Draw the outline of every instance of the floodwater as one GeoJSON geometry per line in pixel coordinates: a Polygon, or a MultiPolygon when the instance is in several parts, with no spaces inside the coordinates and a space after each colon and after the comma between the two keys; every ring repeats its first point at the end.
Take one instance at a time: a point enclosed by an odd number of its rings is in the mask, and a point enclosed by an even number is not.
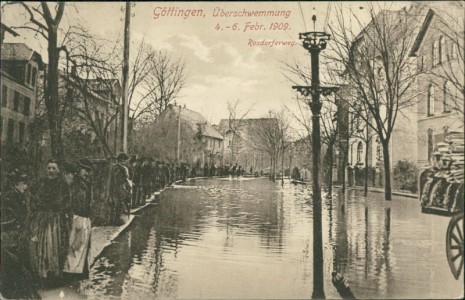
{"type": "MultiPolygon", "coordinates": [[[[91,299],[109,298],[136,299],[172,298],[206,299],[310,298],[312,294],[312,209],[309,187],[286,183],[282,189],[280,182],[272,183],[265,179],[222,180],[211,179],[192,181],[165,191],[157,202],[144,210],[115,242],[104,251],[91,269],[90,279],[81,282],[79,292],[91,299]]],[[[323,203],[323,226],[325,293],[327,298],[340,298],[331,282],[331,272],[336,271],[343,274],[357,298],[460,298],[464,292],[463,275],[456,281],[451,274],[446,260],[445,238],[449,217],[421,214],[418,200],[399,197],[395,198],[390,206],[386,205],[382,194],[372,194],[366,199],[354,191],[345,196],[336,195],[332,201],[325,199],[323,203]]]]}

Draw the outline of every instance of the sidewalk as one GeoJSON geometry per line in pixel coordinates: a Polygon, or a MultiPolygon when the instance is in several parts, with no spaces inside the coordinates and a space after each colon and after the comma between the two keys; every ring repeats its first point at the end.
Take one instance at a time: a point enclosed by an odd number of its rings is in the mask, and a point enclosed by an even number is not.
{"type": "MultiPolygon", "coordinates": [[[[149,199],[146,200],[146,204],[142,206],[135,208],[131,209],[129,215],[127,214],[121,216],[122,221],[124,221],[124,224],[120,226],[100,226],[92,228],[91,239],[90,261],[92,266],[96,261],[99,256],[103,251],[107,247],[131,224],[134,219],[135,215],[134,214],[148,206],[165,190],[172,187],[177,184],[181,183],[183,181],[178,179],[174,184],[152,194],[149,199]]],[[[204,177],[196,177],[194,178],[188,178],[187,181],[195,179],[200,179],[204,177]]]]}
{"type": "MultiPolygon", "coordinates": [[[[412,198],[417,198],[418,200],[419,194],[415,193],[399,191],[392,191],[392,195],[394,195],[412,198]]],[[[368,192],[384,193],[384,189],[382,188],[368,187],[368,192]]],[[[357,186],[353,187],[345,187],[349,190],[364,190],[364,187],[362,186],[357,186]]],[[[336,186],[333,187],[340,188],[341,188],[340,184],[336,186]]]]}

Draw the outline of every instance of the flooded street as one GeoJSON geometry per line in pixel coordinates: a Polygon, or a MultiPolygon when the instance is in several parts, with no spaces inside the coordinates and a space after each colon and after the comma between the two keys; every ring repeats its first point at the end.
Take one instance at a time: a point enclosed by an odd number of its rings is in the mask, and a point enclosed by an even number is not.
{"type": "MultiPolygon", "coordinates": [[[[262,298],[312,298],[312,209],[308,187],[301,185],[294,186],[286,182],[284,188],[265,179],[221,180],[191,180],[185,185],[166,190],[157,202],[140,212],[131,226],[104,251],[91,270],[90,279],[82,282],[79,292],[91,299],[107,298],[140,299],[166,298],[239,299],[262,298]]],[[[357,298],[459,298],[463,293],[463,275],[455,281],[446,262],[445,237],[449,217],[421,214],[417,199],[394,197],[390,210],[385,208],[382,194],[371,194],[367,200],[352,190],[347,197],[336,196],[333,201],[325,199],[323,203],[323,224],[325,292],[327,298],[340,298],[331,282],[331,272],[336,271],[344,275],[357,298]]]]}

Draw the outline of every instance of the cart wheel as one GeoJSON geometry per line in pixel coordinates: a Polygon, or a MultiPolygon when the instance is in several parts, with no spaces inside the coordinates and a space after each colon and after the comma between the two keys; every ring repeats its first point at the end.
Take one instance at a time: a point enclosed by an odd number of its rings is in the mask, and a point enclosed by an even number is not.
{"type": "Polygon", "coordinates": [[[464,216],[463,212],[453,217],[449,223],[447,231],[446,242],[446,250],[447,258],[449,265],[451,271],[455,279],[458,280],[462,270],[464,263],[463,250],[464,252],[463,220],[464,216]]]}

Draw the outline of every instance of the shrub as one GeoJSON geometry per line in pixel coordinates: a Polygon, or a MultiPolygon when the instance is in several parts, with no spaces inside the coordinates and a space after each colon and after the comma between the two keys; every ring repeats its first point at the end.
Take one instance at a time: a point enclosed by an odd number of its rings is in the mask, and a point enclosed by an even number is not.
{"type": "Polygon", "coordinates": [[[406,190],[415,193],[417,192],[417,181],[418,169],[415,163],[405,160],[399,160],[395,166],[393,172],[394,170],[394,179],[397,183],[397,187],[401,190],[406,190]]]}

